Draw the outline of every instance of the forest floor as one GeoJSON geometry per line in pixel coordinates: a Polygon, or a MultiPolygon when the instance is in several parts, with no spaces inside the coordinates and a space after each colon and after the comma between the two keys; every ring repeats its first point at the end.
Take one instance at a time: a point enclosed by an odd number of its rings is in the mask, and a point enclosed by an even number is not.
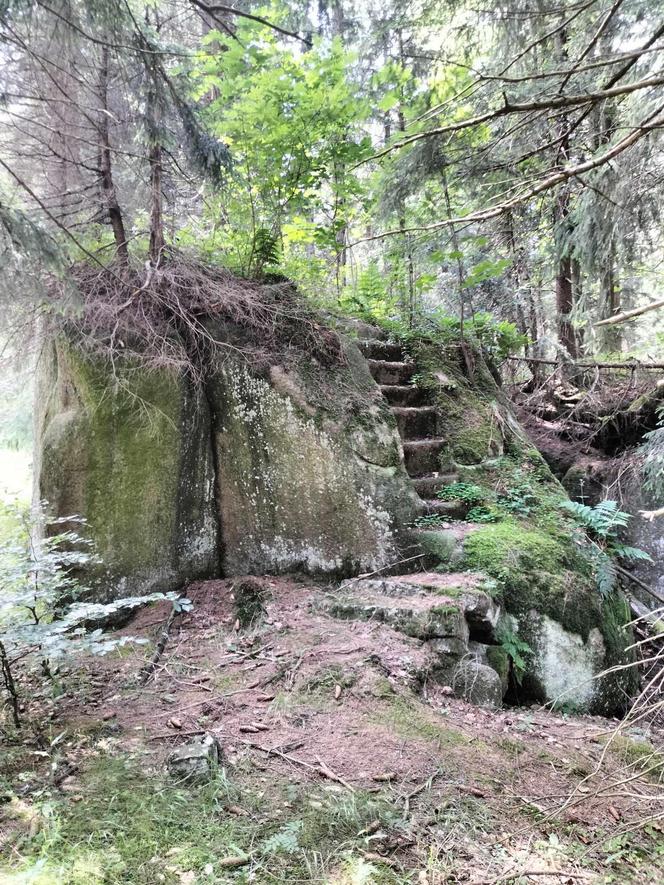
{"type": "Polygon", "coordinates": [[[265,618],[248,630],[237,629],[231,581],[206,582],[189,588],[194,610],[175,621],[166,649],[147,685],[136,680],[170,611],[166,603],[146,608],[121,632],[148,640],[54,677],[47,690],[35,680],[23,714],[27,724],[19,734],[5,735],[0,762],[0,881],[3,885],[73,883],[333,883],[337,885],[441,885],[445,883],[656,883],[664,879],[662,758],[653,759],[646,729],[616,734],[617,722],[596,717],[560,715],[541,708],[481,709],[450,696],[449,688],[422,681],[422,644],[377,623],[333,620],[320,609],[329,591],[306,578],[270,579],[265,618]],[[165,761],[174,748],[202,733],[214,734],[224,750],[218,777],[201,787],[178,783],[166,773],[165,761]]]}

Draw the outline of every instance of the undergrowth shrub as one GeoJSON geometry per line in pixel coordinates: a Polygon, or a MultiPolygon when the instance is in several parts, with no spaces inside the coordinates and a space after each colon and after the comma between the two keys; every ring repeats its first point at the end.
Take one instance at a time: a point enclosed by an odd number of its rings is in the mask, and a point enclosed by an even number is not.
{"type": "Polygon", "coordinates": [[[77,653],[105,654],[128,643],[141,641],[128,636],[114,637],[104,632],[104,625],[122,620],[131,610],[150,601],[172,599],[175,605],[177,594],[157,593],[147,597],[125,597],[104,605],[81,601],[90,590],[79,582],[77,573],[86,566],[99,561],[92,548],[92,543],[71,526],[85,531],[85,520],[76,516],[56,518],[47,517],[45,504],[30,509],[17,504],[4,504],[0,511],[7,518],[3,521],[13,528],[0,545],[0,687],[4,690],[15,727],[21,724],[19,689],[16,665],[21,663],[22,670],[36,665],[45,679],[53,679],[52,665],[55,660],[77,653]]]}

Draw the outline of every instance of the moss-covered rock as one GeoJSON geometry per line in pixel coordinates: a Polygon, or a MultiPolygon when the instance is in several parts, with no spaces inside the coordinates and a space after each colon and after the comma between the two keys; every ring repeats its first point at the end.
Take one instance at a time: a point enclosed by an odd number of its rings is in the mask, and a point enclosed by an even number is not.
{"type": "Polygon", "coordinates": [[[298,570],[345,575],[380,568],[397,559],[406,528],[418,511],[418,501],[404,469],[402,452],[396,428],[358,351],[349,343],[345,365],[334,373],[314,367],[272,368],[267,377],[256,374],[240,359],[227,358],[217,367],[207,386],[213,414],[218,497],[223,537],[223,569],[226,574],[273,573],[298,570]],[[277,388],[270,380],[279,377],[277,388]]]}
{"type": "Polygon", "coordinates": [[[164,370],[149,370],[132,362],[113,366],[99,359],[88,358],[62,339],[48,343],[39,362],[36,404],[35,498],[46,501],[57,516],[83,516],[102,564],[85,576],[98,596],[120,596],[175,589],[191,579],[215,574],[218,568],[217,523],[213,499],[213,474],[209,419],[200,396],[185,378],[164,370]]]}
{"type": "Polygon", "coordinates": [[[87,576],[97,595],[114,596],[173,589],[197,577],[294,571],[348,575],[385,566],[398,557],[406,530],[418,511],[419,502],[403,466],[403,454],[395,422],[356,346],[346,342],[342,360],[325,367],[303,352],[279,365],[238,357],[233,328],[213,327],[218,346],[210,349],[204,369],[208,383],[195,386],[185,373],[147,367],[134,359],[117,360],[115,365],[85,354],[64,337],[47,345],[41,360],[37,390],[36,497],[48,500],[56,516],[85,516],[103,566],[87,576]]]}
{"type": "Polygon", "coordinates": [[[536,699],[576,709],[588,709],[598,712],[613,712],[624,704],[634,688],[635,672],[631,669],[600,677],[604,669],[631,661],[627,648],[632,636],[623,626],[629,622],[629,611],[621,594],[616,592],[603,600],[597,589],[590,561],[569,534],[531,525],[526,528],[514,518],[504,522],[479,528],[465,537],[464,548],[466,566],[484,571],[501,582],[505,608],[514,618],[519,638],[530,646],[533,653],[527,656],[522,688],[523,693],[536,699]]]}
{"type": "Polygon", "coordinates": [[[468,341],[465,350],[468,356],[468,364],[458,344],[445,345],[424,339],[408,341],[406,346],[417,367],[416,381],[418,385],[426,388],[438,411],[438,435],[446,440],[447,444],[441,455],[441,470],[445,472],[457,466],[479,464],[487,459],[500,456],[507,452],[521,451],[529,445],[523,432],[514,418],[505,398],[480,353],[468,341]],[[472,373],[469,373],[468,365],[472,365],[472,373]]]}
{"type": "Polygon", "coordinates": [[[580,709],[615,711],[631,693],[636,673],[626,670],[598,679],[602,669],[629,662],[630,632],[622,627],[630,620],[619,592],[604,600],[598,592],[592,557],[561,507],[568,495],[520,427],[492,372],[470,341],[464,346],[412,339],[404,344],[415,363],[415,382],[427,391],[426,402],[436,407],[436,436],[447,441],[440,455],[440,472],[455,472],[459,481],[440,490],[443,497],[460,497],[472,505],[466,517],[470,525],[460,535],[463,540],[461,555],[450,530],[417,532],[427,566],[445,570],[469,569],[481,572],[498,581],[501,602],[518,632],[518,641],[533,649],[525,659],[521,694],[544,701],[556,700],[564,684],[568,695],[559,702],[580,709]]]}

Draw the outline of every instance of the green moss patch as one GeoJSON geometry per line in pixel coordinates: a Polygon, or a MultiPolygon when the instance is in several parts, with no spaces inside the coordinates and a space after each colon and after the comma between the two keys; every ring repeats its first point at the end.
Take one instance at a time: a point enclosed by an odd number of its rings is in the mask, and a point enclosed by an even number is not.
{"type": "Polygon", "coordinates": [[[376,721],[389,728],[389,730],[406,739],[417,739],[443,747],[459,746],[468,743],[468,739],[461,731],[448,727],[441,722],[435,721],[434,714],[430,713],[420,705],[398,696],[376,717],[376,721]]]}
{"type": "Polygon", "coordinates": [[[507,611],[513,614],[523,614],[533,608],[560,621],[565,628],[586,638],[591,628],[598,621],[599,598],[595,590],[589,563],[584,562],[568,539],[557,537],[535,527],[526,528],[517,521],[512,519],[479,528],[467,536],[464,543],[464,561],[467,567],[484,572],[502,582],[507,611]]]}

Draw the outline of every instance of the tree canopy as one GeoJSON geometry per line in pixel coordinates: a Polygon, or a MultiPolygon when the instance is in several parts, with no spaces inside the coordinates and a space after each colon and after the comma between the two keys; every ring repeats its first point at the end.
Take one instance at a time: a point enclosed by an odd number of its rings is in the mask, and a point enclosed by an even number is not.
{"type": "Polygon", "coordinates": [[[642,0],[590,0],[543,5],[539,0],[486,4],[456,0],[361,2],[354,0],[280,0],[226,4],[196,0],[4,0],[0,5],[0,225],[6,306],[16,309],[19,288],[30,311],[40,304],[43,280],[78,260],[119,270],[128,263],[154,269],[181,250],[250,278],[288,277],[317,304],[389,318],[408,327],[446,315],[465,323],[486,312],[515,325],[529,358],[565,352],[573,358],[624,353],[647,358],[661,342],[661,238],[664,6],[642,0]]]}

